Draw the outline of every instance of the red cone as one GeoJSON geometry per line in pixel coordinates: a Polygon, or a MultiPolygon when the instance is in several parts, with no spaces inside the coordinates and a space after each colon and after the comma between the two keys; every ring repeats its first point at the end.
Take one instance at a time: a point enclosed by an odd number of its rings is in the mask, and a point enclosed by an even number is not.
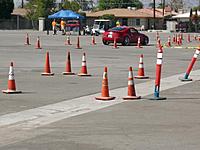
{"type": "Polygon", "coordinates": [[[81,72],[77,75],[80,76],[91,76],[91,75],[87,73],[87,69],[86,60],[86,55],[87,54],[83,53],[82,60],[82,65],[81,72]]]}
{"type": "Polygon", "coordinates": [[[114,44],[113,49],[118,49],[119,47],[117,45],[117,40],[118,39],[114,38],[114,44]]]}
{"type": "Polygon", "coordinates": [[[2,90],[3,93],[9,94],[13,94],[22,93],[21,91],[17,91],[16,88],[16,86],[14,76],[13,62],[12,61],[10,67],[9,72],[8,85],[8,89],[6,90],[2,90]]]}
{"type": "Polygon", "coordinates": [[[72,45],[70,40],[70,36],[68,35],[66,40],[65,45],[72,45]]]}
{"type": "Polygon", "coordinates": [[[66,71],[62,73],[64,74],[62,75],[73,75],[76,74],[71,71],[71,63],[70,56],[70,52],[68,52],[68,54],[66,64],[66,71]]]}
{"type": "Polygon", "coordinates": [[[138,99],[142,98],[140,96],[136,96],[135,88],[134,83],[133,74],[132,67],[129,67],[128,83],[128,96],[123,97],[124,100],[138,99]]]}
{"type": "Polygon", "coordinates": [[[29,34],[28,33],[26,34],[25,45],[31,45],[30,42],[29,34]]]}
{"type": "Polygon", "coordinates": [[[41,75],[46,76],[53,76],[54,74],[55,73],[51,73],[51,70],[49,58],[49,52],[47,52],[46,55],[46,59],[44,71],[41,75]]]}
{"type": "Polygon", "coordinates": [[[114,97],[109,96],[109,90],[108,83],[107,70],[107,66],[106,68],[105,66],[104,71],[103,77],[102,84],[101,96],[97,97],[94,98],[97,100],[106,100],[104,101],[108,100],[112,100],[116,98],[114,97]]]}
{"type": "Polygon", "coordinates": [[[37,49],[41,49],[40,38],[38,35],[36,44],[35,48],[37,49]]]}
{"type": "Polygon", "coordinates": [[[77,44],[76,49],[82,49],[80,46],[80,40],[78,35],[77,40],[77,44]]]}
{"type": "Polygon", "coordinates": [[[93,34],[92,39],[92,45],[96,45],[95,38],[93,34]]]}
{"type": "Polygon", "coordinates": [[[141,39],[142,38],[138,37],[137,48],[142,48],[141,45],[141,39]]]}

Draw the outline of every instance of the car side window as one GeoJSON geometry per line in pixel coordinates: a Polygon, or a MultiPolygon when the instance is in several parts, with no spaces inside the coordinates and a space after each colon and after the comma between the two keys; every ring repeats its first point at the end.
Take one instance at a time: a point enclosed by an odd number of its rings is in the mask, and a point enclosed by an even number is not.
{"type": "Polygon", "coordinates": [[[131,33],[137,33],[138,31],[132,28],[130,30],[131,33]]]}

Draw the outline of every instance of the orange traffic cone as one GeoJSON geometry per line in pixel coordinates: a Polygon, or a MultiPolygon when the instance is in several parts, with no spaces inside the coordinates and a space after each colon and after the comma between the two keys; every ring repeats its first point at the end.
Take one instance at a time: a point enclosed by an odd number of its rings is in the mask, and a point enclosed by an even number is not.
{"type": "Polygon", "coordinates": [[[73,75],[76,74],[71,71],[71,63],[70,56],[70,52],[68,52],[68,54],[66,64],[66,71],[62,73],[64,74],[62,75],[73,75]]]}
{"type": "Polygon", "coordinates": [[[92,39],[92,45],[96,45],[95,38],[93,34],[92,39]]]}
{"type": "Polygon", "coordinates": [[[136,96],[135,88],[134,83],[133,74],[132,67],[129,67],[128,83],[128,96],[123,97],[124,100],[139,99],[142,97],[140,96],[136,96]]]}
{"type": "Polygon", "coordinates": [[[32,45],[30,43],[29,34],[28,33],[26,34],[25,45],[32,45]]]}
{"type": "Polygon", "coordinates": [[[157,43],[157,48],[160,48],[161,46],[161,42],[160,38],[158,38],[157,43]]]}
{"type": "Polygon", "coordinates": [[[97,100],[112,100],[116,98],[114,97],[109,96],[109,91],[108,82],[107,71],[107,67],[105,67],[104,70],[102,84],[101,96],[97,97],[94,98],[97,100]]]}
{"type": "Polygon", "coordinates": [[[70,41],[70,36],[68,35],[66,40],[65,45],[72,45],[70,41]]]}
{"type": "Polygon", "coordinates": [[[188,44],[190,41],[191,43],[190,35],[191,34],[188,34],[187,39],[188,44]]]}
{"type": "Polygon", "coordinates": [[[167,47],[171,47],[171,40],[170,35],[168,38],[167,47]]]}
{"type": "Polygon", "coordinates": [[[53,76],[54,74],[55,73],[51,73],[50,63],[49,58],[49,52],[47,52],[46,55],[46,59],[44,71],[45,72],[41,73],[41,75],[46,76],[53,76]]]}
{"type": "Polygon", "coordinates": [[[142,48],[141,45],[141,39],[142,38],[138,37],[137,46],[137,48],[142,48]]]}
{"type": "Polygon", "coordinates": [[[9,94],[13,94],[22,93],[21,91],[17,91],[16,88],[16,86],[14,76],[13,62],[11,62],[10,69],[9,70],[8,85],[8,89],[6,90],[2,90],[3,93],[9,94]]]}
{"type": "Polygon", "coordinates": [[[118,39],[114,38],[114,42],[113,49],[118,49],[119,47],[117,45],[117,40],[118,39]]]}
{"type": "Polygon", "coordinates": [[[80,46],[80,40],[78,35],[77,38],[77,44],[76,49],[82,49],[80,46]]]}
{"type": "Polygon", "coordinates": [[[143,54],[141,54],[139,62],[138,73],[137,77],[136,75],[135,78],[140,79],[147,79],[150,77],[146,76],[145,77],[144,69],[143,58],[143,54]]]}
{"type": "Polygon", "coordinates": [[[91,76],[91,75],[87,73],[87,69],[86,60],[86,55],[87,54],[83,53],[82,60],[82,65],[81,72],[77,75],[80,76],[91,76]]]}
{"type": "Polygon", "coordinates": [[[38,35],[36,44],[35,48],[37,49],[41,49],[40,38],[38,35]]]}

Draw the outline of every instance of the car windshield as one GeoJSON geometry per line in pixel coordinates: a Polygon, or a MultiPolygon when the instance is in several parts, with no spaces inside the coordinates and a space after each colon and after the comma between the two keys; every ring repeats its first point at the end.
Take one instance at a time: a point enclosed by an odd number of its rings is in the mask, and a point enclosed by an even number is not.
{"type": "Polygon", "coordinates": [[[125,29],[124,27],[115,27],[110,30],[112,31],[121,31],[125,29]]]}

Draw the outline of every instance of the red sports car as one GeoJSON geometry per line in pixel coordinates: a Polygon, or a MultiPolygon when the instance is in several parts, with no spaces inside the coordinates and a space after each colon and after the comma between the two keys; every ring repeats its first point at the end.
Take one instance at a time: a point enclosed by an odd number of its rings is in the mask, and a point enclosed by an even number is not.
{"type": "Polygon", "coordinates": [[[116,42],[118,43],[122,43],[122,45],[130,45],[130,43],[137,43],[139,37],[140,37],[140,41],[141,45],[147,45],[149,43],[149,39],[148,36],[145,35],[139,32],[135,28],[131,27],[123,26],[118,26],[120,27],[115,27],[110,29],[107,31],[103,33],[103,37],[102,38],[103,44],[108,45],[109,43],[113,43],[115,38],[116,38],[116,42]]]}

